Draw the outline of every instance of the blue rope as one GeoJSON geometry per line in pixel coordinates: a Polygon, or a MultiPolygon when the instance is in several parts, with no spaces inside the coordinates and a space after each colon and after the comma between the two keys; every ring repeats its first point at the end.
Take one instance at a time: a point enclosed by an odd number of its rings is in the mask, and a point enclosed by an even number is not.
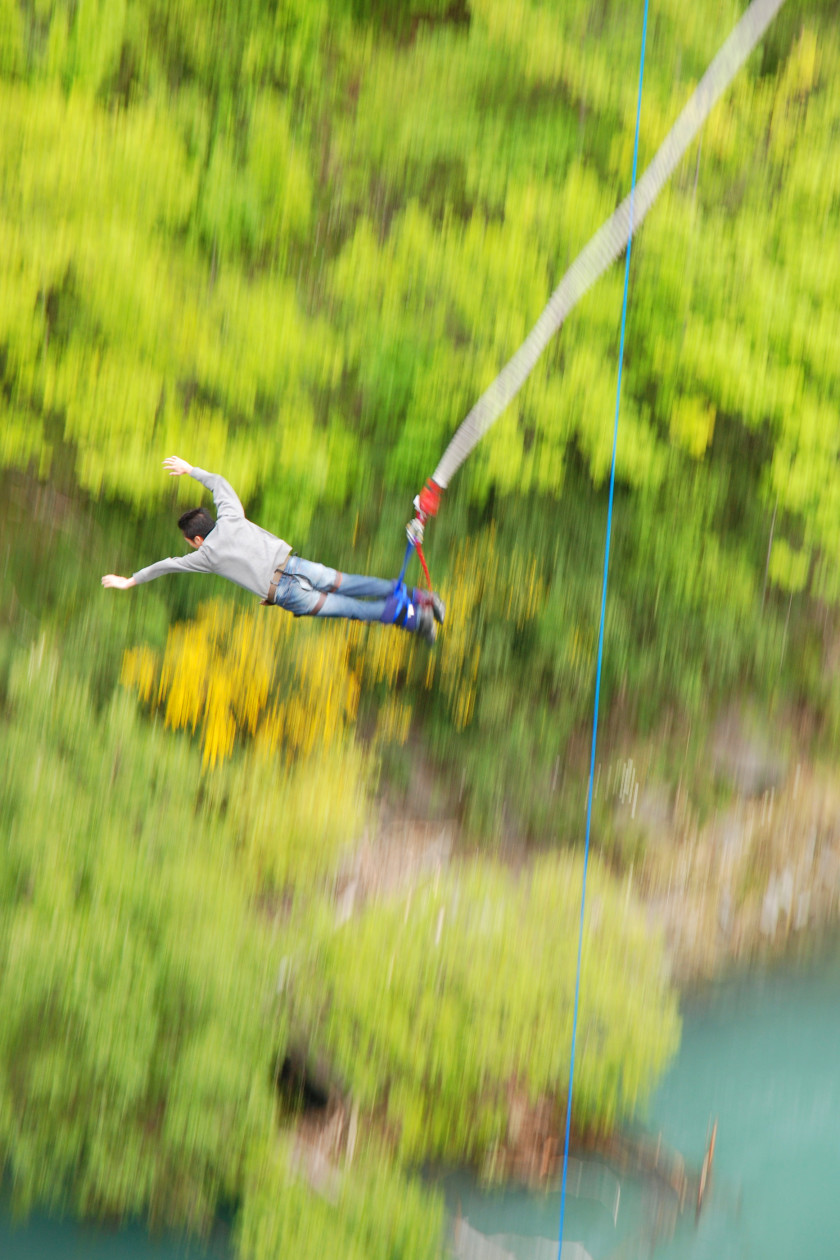
{"type": "Polygon", "coordinates": [[[629,212],[629,222],[621,322],[617,385],[602,588],[590,765],[587,805],[585,843],[572,1034],[560,1206],[558,1260],[562,1260],[562,1250],[566,1197],[577,1027],[578,1017],[587,876],[590,846],[591,820],[596,758],[597,730],[602,666],[615,477],[616,455],[622,374],[633,226],[633,196],[636,180],[648,10],[648,0],[645,0],[642,39],[629,212]]]}
{"type": "Polygon", "coordinates": [[[410,540],[407,545],[402,567],[399,575],[396,580],[394,589],[395,593],[403,583],[408,564],[414,545],[410,540]]]}

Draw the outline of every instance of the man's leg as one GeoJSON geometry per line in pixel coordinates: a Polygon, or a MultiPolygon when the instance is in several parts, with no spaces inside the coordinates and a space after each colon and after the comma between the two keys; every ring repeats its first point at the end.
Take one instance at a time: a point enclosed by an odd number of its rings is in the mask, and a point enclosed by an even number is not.
{"type": "Polygon", "coordinates": [[[395,592],[394,582],[381,579],[359,579],[366,582],[379,584],[377,588],[386,592],[386,598],[360,598],[344,593],[344,582],[338,583],[338,590],[324,589],[331,581],[332,570],[303,560],[299,557],[291,557],[276,589],[275,603],[298,616],[334,617],[371,622],[376,621],[399,626],[407,631],[420,633],[429,643],[434,642],[435,634],[434,618],[430,608],[415,606],[404,586],[395,592]],[[316,587],[312,579],[320,584],[316,587]]]}
{"type": "Polygon", "coordinates": [[[394,579],[386,579],[365,575],[343,573],[330,567],[295,556],[289,562],[293,567],[292,571],[299,579],[309,582],[316,591],[327,593],[337,593],[354,598],[387,599],[394,589],[394,579]]]}
{"type": "MultiPolygon", "coordinates": [[[[274,602],[297,616],[320,616],[337,617],[365,621],[381,621],[387,604],[386,597],[375,599],[360,599],[346,594],[342,591],[330,590],[329,570],[314,574],[313,569],[323,567],[310,565],[304,561],[305,569],[301,572],[301,561],[297,556],[289,561],[277,587],[274,602]],[[316,578],[318,585],[313,584],[312,577],[316,578]]],[[[387,585],[387,596],[393,592],[393,582],[387,585]]]]}
{"type": "MultiPolygon", "coordinates": [[[[347,574],[324,565],[297,556],[290,558],[289,565],[294,566],[291,571],[302,580],[308,581],[315,590],[328,594],[337,593],[359,599],[388,599],[394,592],[394,581],[366,575],[347,574]]],[[[409,599],[417,605],[431,607],[435,620],[442,624],[445,616],[445,604],[437,593],[419,588],[408,588],[409,599]]]]}

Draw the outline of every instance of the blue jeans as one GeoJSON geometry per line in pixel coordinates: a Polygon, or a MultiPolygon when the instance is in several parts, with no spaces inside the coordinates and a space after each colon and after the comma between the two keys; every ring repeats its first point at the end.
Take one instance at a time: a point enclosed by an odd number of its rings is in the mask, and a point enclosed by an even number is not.
{"type": "Polygon", "coordinates": [[[386,608],[386,603],[394,592],[394,581],[365,575],[346,574],[298,556],[291,556],[277,588],[274,602],[297,616],[313,616],[334,617],[365,621],[382,621],[386,608]]]}

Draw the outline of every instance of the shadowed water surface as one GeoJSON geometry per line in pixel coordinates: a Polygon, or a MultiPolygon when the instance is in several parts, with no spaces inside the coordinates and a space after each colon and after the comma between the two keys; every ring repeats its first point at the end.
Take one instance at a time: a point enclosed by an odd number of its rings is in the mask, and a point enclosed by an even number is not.
{"type": "Polygon", "coordinates": [[[35,1218],[23,1225],[14,1226],[5,1218],[0,1221],[0,1257],[4,1260],[229,1260],[232,1254],[227,1244],[226,1233],[220,1232],[206,1246],[169,1236],[152,1237],[138,1225],[111,1231],[100,1230],[68,1221],[35,1218]]]}

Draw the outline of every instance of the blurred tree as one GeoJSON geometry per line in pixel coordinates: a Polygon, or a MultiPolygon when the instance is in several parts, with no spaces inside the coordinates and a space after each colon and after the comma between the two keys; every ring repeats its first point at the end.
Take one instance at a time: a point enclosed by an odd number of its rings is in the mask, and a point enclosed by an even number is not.
{"type": "Polygon", "coordinates": [[[14,1199],[22,1209],[38,1203],[100,1216],[150,1215],[153,1219],[203,1230],[221,1204],[235,1196],[246,1150],[271,1125],[270,1064],[283,1042],[282,1027],[266,1014],[265,995],[275,946],[249,908],[244,886],[217,821],[197,809],[197,764],[187,746],[162,742],[162,732],[138,721],[130,699],[119,696],[91,722],[91,695],[65,668],[50,641],[42,638],[13,668],[4,738],[7,757],[1,792],[7,839],[0,857],[0,888],[5,909],[0,926],[0,995],[5,1013],[0,1032],[0,1161],[8,1167],[14,1199]]]}

